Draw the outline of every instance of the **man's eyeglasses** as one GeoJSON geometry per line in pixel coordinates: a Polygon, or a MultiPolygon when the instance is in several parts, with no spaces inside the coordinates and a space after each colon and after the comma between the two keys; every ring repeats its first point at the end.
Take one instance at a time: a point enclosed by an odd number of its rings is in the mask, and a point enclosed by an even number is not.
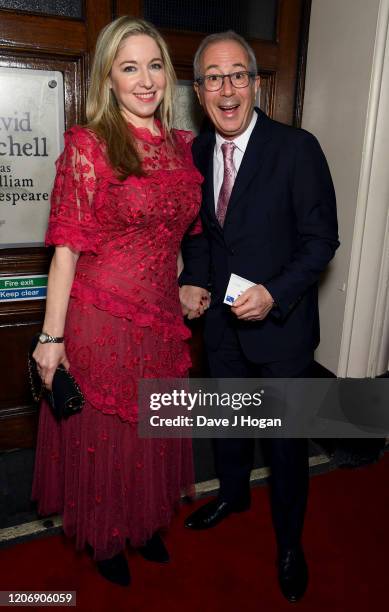
{"type": "Polygon", "coordinates": [[[197,78],[195,81],[198,84],[204,86],[205,90],[214,92],[220,90],[223,86],[225,78],[229,78],[231,85],[236,88],[244,88],[248,86],[250,82],[250,79],[254,79],[256,75],[252,72],[246,71],[239,71],[228,74],[223,75],[213,74],[197,78]]]}

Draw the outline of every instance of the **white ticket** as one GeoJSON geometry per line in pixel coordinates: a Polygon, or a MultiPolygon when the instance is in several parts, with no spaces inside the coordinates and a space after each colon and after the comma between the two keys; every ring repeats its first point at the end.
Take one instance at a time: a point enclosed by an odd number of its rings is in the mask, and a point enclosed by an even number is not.
{"type": "Polygon", "coordinates": [[[236,299],[247,289],[255,285],[255,283],[248,280],[233,273],[232,272],[230,278],[224,299],[224,303],[228,305],[233,304],[236,299]]]}

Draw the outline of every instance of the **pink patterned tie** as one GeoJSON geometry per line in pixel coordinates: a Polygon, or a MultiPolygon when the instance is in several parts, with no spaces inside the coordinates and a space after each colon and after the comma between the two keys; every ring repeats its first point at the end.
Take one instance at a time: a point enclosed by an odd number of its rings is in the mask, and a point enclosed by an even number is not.
{"type": "Polygon", "coordinates": [[[220,146],[223,154],[224,170],[223,182],[219,194],[216,212],[216,216],[221,227],[223,227],[227,209],[235,178],[235,168],[233,162],[233,156],[236,145],[232,142],[225,142],[220,146]]]}

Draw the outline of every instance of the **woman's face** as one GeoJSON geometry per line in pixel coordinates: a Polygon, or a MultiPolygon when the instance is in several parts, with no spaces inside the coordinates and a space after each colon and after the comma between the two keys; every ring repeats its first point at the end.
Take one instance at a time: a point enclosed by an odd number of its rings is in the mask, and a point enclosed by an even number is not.
{"type": "Polygon", "coordinates": [[[166,76],[161,51],[155,40],[147,35],[140,34],[127,37],[120,46],[112,66],[110,77],[110,85],[114,93],[120,109],[125,119],[138,127],[152,127],[155,113],[164,96],[166,85],[166,76]]]}

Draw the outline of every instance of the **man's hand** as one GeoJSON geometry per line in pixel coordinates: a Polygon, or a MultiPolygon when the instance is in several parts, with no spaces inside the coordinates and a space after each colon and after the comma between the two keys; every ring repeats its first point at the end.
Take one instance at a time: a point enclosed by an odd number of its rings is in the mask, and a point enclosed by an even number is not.
{"type": "Polygon", "coordinates": [[[238,319],[248,321],[261,321],[266,317],[274,305],[274,301],[271,295],[263,285],[256,285],[243,292],[235,301],[231,307],[232,312],[236,315],[238,319]]]}
{"type": "Polygon", "coordinates": [[[205,289],[200,287],[189,285],[183,285],[179,290],[179,294],[183,315],[188,317],[188,319],[197,318],[203,314],[206,308],[208,308],[210,301],[210,293],[205,289]]]}

